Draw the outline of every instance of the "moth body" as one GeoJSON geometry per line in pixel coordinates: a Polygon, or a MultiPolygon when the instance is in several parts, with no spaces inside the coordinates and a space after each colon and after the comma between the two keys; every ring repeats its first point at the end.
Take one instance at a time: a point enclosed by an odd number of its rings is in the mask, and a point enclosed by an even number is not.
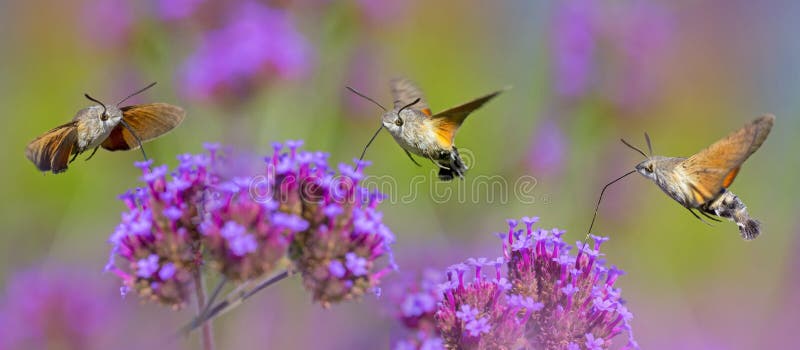
{"type": "Polygon", "coordinates": [[[79,154],[85,151],[99,146],[108,138],[112,131],[119,123],[122,119],[123,115],[120,109],[115,106],[107,106],[105,116],[103,113],[103,106],[95,105],[79,111],[73,119],[76,123],[77,131],[77,135],[76,146],[73,150],[72,154],[79,154]]]}

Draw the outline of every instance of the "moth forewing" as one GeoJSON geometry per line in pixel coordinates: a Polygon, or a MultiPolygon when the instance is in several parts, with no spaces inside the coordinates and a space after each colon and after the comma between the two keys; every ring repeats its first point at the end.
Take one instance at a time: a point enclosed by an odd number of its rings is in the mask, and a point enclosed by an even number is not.
{"type": "Polygon", "coordinates": [[[55,128],[38,137],[29,143],[26,148],[26,156],[39,170],[44,172],[49,171],[56,173],[66,170],[69,162],[69,157],[74,153],[77,139],[77,129],[74,121],[55,128]]]}
{"type": "Polygon", "coordinates": [[[706,201],[716,198],[723,190],[731,185],[744,161],[758,149],[767,137],[774,123],[774,115],[765,115],[758,118],[682,162],[681,166],[694,187],[705,197],[706,201]]]}
{"type": "Polygon", "coordinates": [[[167,133],[180,124],[185,118],[185,112],[182,108],[172,105],[164,103],[155,103],[151,104],[129,106],[121,108],[123,115],[122,122],[113,129],[108,137],[102,144],[103,148],[110,151],[127,150],[137,149],[141,146],[139,142],[145,142],[154,139],[167,133]]]}

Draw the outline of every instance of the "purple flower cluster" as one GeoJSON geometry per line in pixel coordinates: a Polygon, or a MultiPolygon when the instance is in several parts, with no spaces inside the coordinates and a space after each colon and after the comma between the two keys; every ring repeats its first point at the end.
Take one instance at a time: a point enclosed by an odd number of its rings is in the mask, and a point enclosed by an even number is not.
{"type": "Polygon", "coordinates": [[[0,349],[43,349],[52,348],[75,349],[98,349],[103,337],[110,329],[109,325],[115,313],[104,294],[100,293],[93,283],[75,272],[64,268],[57,268],[48,272],[38,269],[25,270],[17,273],[7,280],[6,289],[0,301],[0,349]]]}
{"type": "Polygon", "coordinates": [[[356,162],[356,167],[340,163],[338,175],[328,169],[326,163],[327,154],[298,151],[300,144],[287,142],[289,153],[283,153],[283,145],[276,143],[274,155],[269,159],[267,182],[277,195],[276,199],[283,210],[300,216],[308,222],[310,228],[297,234],[290,248],[290,257],[296,269],[302,274],[304,286],[313,293],[314,299],[326,307],[332,303],[355,298],[375,288],[383,276],[395,267],[389,246],[394,242],[394,235],[382,222],[382,213],[375,209],[383,196],[379,193],[370,192],[359,185],[366,162],[356,162]],[[376,260],[387,254],[390,260],[389,266],[380,268],[376,264],[376,260]]]}
{"type": "Polygon", "coordinates": [[[578,243],[579,250],[575,256],[569,254],[570,246],[561,240],[564,231],[533,228],[538,218],[522,218],[525,228],[517,231],[518,221],[509,219],[509,229],[503,250],[504,256],[495,260],[471,259],[465,264],[456,264],[448,270],[448,281],[443,286],[443,298],[434,317],[446,348],[492,349],[500,348],[553,349],[607,349],[611,344],[611,339],[624,332],[628,334],[628,348],[639,348],[633,338],[629,322],[632,317],[620,297],[621,291],[613,286],[622,271],[613,267],[605,268],[601,262],[599,248],[606,238],[593,236],[594,248],[578,243]],[[491,277],[483,276],[483,269],[495,267],[491,277]],[[468,281],[466,274],[474,269],[474,277],[468,281]]]}
{"type": "Polygon", "coordinates": [[[123,293],[132,289],[144,297],[177,308],[183,307],[189,296],[192,277],[202,263],[201,236],[196,223],[207,193],[207,188],[216,181],[210,171],[214,156],[213,149],[211,155],[183,155],[178,157],[180,162],[176,170],[169,175],[167,165],[152,167],[152,161],[136,163],[143,173],[142,179],[147,186],[127,192],[120,197],[128,208],[110,239],[112,251],[106,270],[113,272],[123,279],[123,293]],[[126,262],[121,268],[115,265],[115,257],[119,257],[126,262]]]}
{"type": "Polygon", "coordinates": [[[305,285],[323,305],[357,297],[376,287],[382,277],[394,267],[393,261],[388,267],[379,268],[375,261],[385,255],[391,256],[390,244],[394,241],[393,235],[382,222],[382,214],[376,208],[382,196],[358,186],[365,163],[358,163],[357,169],[342,163],[339,175],[327,169],[327,154],[300,151],[301,141],[289,141],[285,145],[276,142],[273,155],[266,158],[265,174],[244,176],[230,173],[237,159],[215,145],[207,145],[208,154],[179,156],[179,166],[170,174],[166,166],[151,167],[151,162],[139,163],[146,186],[120,196],[128,208],[110,240],[113,246],[108,268],[123,279],[123,291],[134,290],[141,296],[177,308],[185,305],[193,281],[201,266],[209,265],[232,281],[239,282],[258,279],[276,268],[283,257],[290,256],[294,268],[302,274],[305,285]]]}
{"type": "Polygon", "coordinates": [[[401,322],[409,335],[394,344],[394,350],[428,350],[443,349],[443,343],[435,324],[434,316],[441,298],[441,294],[438,288],[444,277],[437,271],[428,269],[423,271],[420,278],[406,286],[395,303],[397,307],[396,316],[401,322]]]}
{"type": "Polygon", "coordinates": [[[508,273],[512,293],[527,298],[531,298],[542,305],[541,311],[530,315],[527,326],[528,338],[535,347],[556,347],[574,344],[590,349],[607,348],[612,338],[624,332],[628,334],[628,346],[634,348],[638,347],[634,341],[629,321],[633,318],[621,298],[621,290],[614,287],[614,283],[623,272],[614,266],[606,268],[600,258],[600,246],[608,238],[591,236],[594,246],[577,242],[578,251],[575,256],[569,255],[570,246],[560,239],[564,232],[557,229],[548,230],[532,227],[539,218],[522,218],[526,229],[517,231],[517,221],[509,220],[508,244],[504,247],[504,256],[507,261],[508,273]]]}
{"type": "MultiPolygon", "coordinates": [[[[310,69],[312,50],[310,45],[297,30],[288,12],[284,10],[271,8],[254,1],[244,1],[233,8],[226,23],[221,28],[205,33],[198,48],[188,58],[183,66],[181,78],[184,94],[196,99],[205,99],[213,97],[241,97],[253,93],[257,87],[273,78],[294,79],[305,75],[310,69]]],[[[174,15],[182,15],[184,10],[167,7],[165,14],[174,15]]]]}
{"type": "Polygon", "coordinates": [[[204,235],[204,241],[213,265],[225,276],[234,281],[243,281],[259,277],[273,270],[278,262],[284,255],[295,234],[308,228],[308,222],[295,215],[279,212],[277,202],[267,198],[263,200],[254,200],[250,193],[250,186],[254,183],[253,178],[244,177],[225,182],[212,187],[216,198],[206,201],[206,215],[198,230],[204,235]]]}
{"type": "Polygon", "coordinates": [[[447,348],[489,349],[514,348],[524,336],[526,320],[520,315],[539,305],[529,305],[510,293],[511,286],[508,280],[502,275],[503,258],[489,260],[485,258],[479,259],[471,259],[465,264],[457,264],[447,269],[448,281],[443,286],[443,299],[435,315],[437,326],[447,348]],[[484,267],[495,269],[492,277],[487,277],[482,274],[484,267]],[[470,269],[474,269],[474,278],[468,281],[466,274],[470,269]]]}

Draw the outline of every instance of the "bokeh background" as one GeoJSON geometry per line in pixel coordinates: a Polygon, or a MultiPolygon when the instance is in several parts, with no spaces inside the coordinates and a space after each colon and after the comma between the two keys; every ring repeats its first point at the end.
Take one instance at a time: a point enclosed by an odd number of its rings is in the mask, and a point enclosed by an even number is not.
{"type": "MultiPolygon", "coordinates": [[[[607,260],[628,272],[618,283],[633,313],[636,338],[643,349],[746,349],[791,348],[800,340],[800,250],[798,197],[800,108],[800,3],[788,0],[750,1],[707,0],[678,2],[647,0],[498,1],[150,0],[96,0],[76,1],[0,1],[0,104],[3,108],[0,196],[0,302],[7,333],[24,332],[29,324],[44,324],[42,336],[70,333],[59,324],[89,324],[90,348],[131,348],[159,343],[192,315],[192,310],[174,311],[119,296],[119,280],[101,272],[108,255],[107,239],[125,206],[115,196],[138,184],[139,171],[132,165],[142,154],[100,152],[89,162],[78,159],[64,175],[40,174],[24,156],[25,144],[41,133],[68,120],[87,104],[84,91],[110,104],[154,80],[160,84],[132,101],[165,101],[183,106],[189,112],[185,123],[169,135],[145,146],[155,161],[174,165],[176,154],[202,151],[202,142],[223,142],[267,155],[270,142],[303,138],[307,149],[329,151],[333,162],[353,160],[378,125],[380,110],[343,89],[347,84],[390,106],[388,79],[403,75],[418,81],[435,112],[506,85],[515,87],[472,115],[458,134],[458,145],[474,156],[469,178],[499,175],[509,183],[506,202],[458,182],[438,185],[429,162],[416,168],[385,133],[367,152],[372,176],[389,176],[397,185],[395,198],[417,191],[413,201],[389,201],[380,207],[398,239],[395,250],[401,270],[385,281],[384,288],[424,267],[442,268],[472,256],[498,256],[502,252],[493,232],[506,230],[504,218],[539,215],[544,226],[566,229],[570,243],[583,237],[601,186],[638,163],[642,158],[619,143],[620,136],[644,147],[643,130],[650,133],[656,154],[688,156],[762,113],[777,114],[777,123],[765,145],[747,162],[732,188],[765,225],[761,238],[745,243],[732,222],[705,226],[642,177],[631,177],[609,189],[594,231],[613,238],[604,246],[607,260]],[[534,176],[533,203],[520,203],[512,185],[522,176],[534,176]],[[48,287],[75,296],[68,305],[46,305],[48,287]],[[478,200],[440,199],[430,193],[448,189],[478,200]],[[76,315],[64,323],[46,317],[56,314],[76,315]],[[420,175],[427,176],[417,187],[409,185],[420,175]]],[[[389,299],[369,298],[324,309],[312,303],[296,279],[285,281],[215,322],[219,349],[388,348],[398,331],[389,299]]],[[[173,348],[196,348],[196,339],[168,343],[173,348]]],[[[70,348],[67,342],[50,344],[50,348],[70,348]]]]}

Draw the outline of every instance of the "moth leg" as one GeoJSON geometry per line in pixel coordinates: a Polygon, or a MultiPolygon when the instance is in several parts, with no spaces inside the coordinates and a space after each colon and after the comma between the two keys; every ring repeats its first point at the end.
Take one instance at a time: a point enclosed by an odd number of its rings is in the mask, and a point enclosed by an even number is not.
{"type": "Polygon", "coordinates": [[[413,157],[409,151],[404,149],[404,151],[407,155],[411,161],[419,167],[422,167],[422,165],[417,162],[413,157]]]}
{"type": "Polygon", "coordinates": [[[687,210],[689,210],[692,215],[705,224],[713,227],[713,225],[709,223],[695,213],[692,209],[693,208],[687,208],[687,210]]]}
{"type": "Polygon", "coordinates": [[[73,156],[69,162],[70,164],[74,161],[75,161],[79,153],[77,151],[73,156]]]}
{"type": "Polygon", "coordinates": [[[85,159],[85,161],[87,161],[91,159],[95,154],[97,151],[99,147],[100,146],[95,147],[94,149],[88,158],[85,159]]]}
{"type": "Polygon", "coordinates": [[[446,167],[437,162],[433,159],[432,158],[428,158],[430,161],[438,167],[442,169],[449,170],[453,170],[448,167],[446,167]]]}
{"type": "Polygon", "coordinates": [[[723,221],[719,219],[709,215],[709,214],[702,210],[698,210],[701,214],[707,218],[716,222],[721,222],[723,221]]]}

